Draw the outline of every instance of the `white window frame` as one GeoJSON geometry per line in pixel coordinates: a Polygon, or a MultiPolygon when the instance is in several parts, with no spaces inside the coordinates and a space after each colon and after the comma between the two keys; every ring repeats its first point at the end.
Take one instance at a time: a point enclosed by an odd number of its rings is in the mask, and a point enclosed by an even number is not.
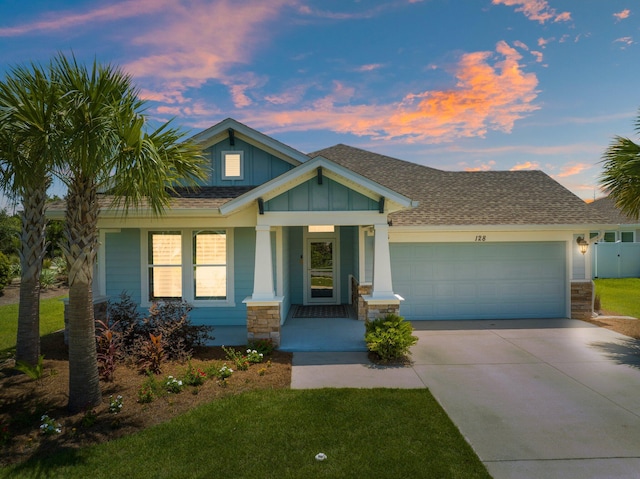
{"type": "Polygon", "coordinates": [[[221,155],[221,176],[222,180],[244,180],[244,151],[222,151],[221,155]],[[227,155],[239,155],[239,175],[233,176],[227,175],[227,155]]]}
{"type": "Polygon", "coordinates": [[[196,307],[235,307],[234,274],[234,228],[193,228],[187,229],[166,227],[166,228],[141,229],[141,265],[142,269],[141,288],[141,306],[148,307],[153,302],[149,300],[149,272],[150,266],[148,262],[149,234],[155,232],[181,232],[182,248],[182,299],[196,307]],[[195,300],[195,291],[193,253],[193,234],[200,231],[226,231],[226,265],[227,269],[226,282],[226,299],[211,299],[195,300]]]}
{"type": "Polygon", "coordinates": [[[632,240],[629,242],[635,242],[635,231],[620,231],[620,241],[623,242],[622,239],[622,235],[625,234],[631,234],[632,236],[632,240]]]}

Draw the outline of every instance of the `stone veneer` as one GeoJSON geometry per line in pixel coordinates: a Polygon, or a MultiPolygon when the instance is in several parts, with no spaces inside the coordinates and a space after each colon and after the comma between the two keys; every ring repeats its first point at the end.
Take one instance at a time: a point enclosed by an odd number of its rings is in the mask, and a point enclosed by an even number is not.
{"type": "Polygon", "coordinates": [[[588,280],[586,281],[571,281],[571,317],[575,319],[590,319],[593,314],[594,291],[595,287],[593,281],[588,280]]]}
{"type": "Polygon", "coordinates": [[[247,304],[247,333],[249,341],[263,339],[267,339],[271,340],[274,346],[278,347],[280,344],[281,329],[280,324],[280,313],[281,303],[278,302],[271,305],[253,305],[247,304]]]}
{"type": "Polygon", "coordinates": [[[357,319],[363,321],[367,319],[367,315],[366,304],[363,297],[371,294],[372,290],[372,283],[359,283],[356,278],[352,276],[351,279],[351,283],[352,299],[351,297],[352,306],[355,310],[357,319]]]}
{"type": "Polygon", "coordinates": [[[365,310],[364,315],[366,320],[370,321],[378,318],[387,316],[389,314],[399,315],[399,308],[400,306],[399,301],[396,303],[373,304],[369,302],[365,302],[365,310]]]}

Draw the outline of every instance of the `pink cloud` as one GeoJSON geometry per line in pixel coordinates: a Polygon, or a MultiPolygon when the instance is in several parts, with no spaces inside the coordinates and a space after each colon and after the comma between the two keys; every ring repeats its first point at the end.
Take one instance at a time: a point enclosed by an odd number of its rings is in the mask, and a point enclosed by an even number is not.
{"type": "Polygon", "coordinates": [[[372,71],[382,68],[384,66],[381,64],[367,64],[356,68],[355,71],[361,72],[365,72],[372,71]]]}
{"type": "Polygon", "coordinates": [[[613,16],[619,21],[626,19],[630,16],[630,12],[631,13],[629,9],[625,9],[617,13],[614,13],[613,16]]]}
{"type": "Polygon", "coordinates": [[[547,44],[553,41],[555,41],[555,38],[551,37],[552,38],[545,39],[541,37],[541,38],[538,39],[537,43],[539,47],[544,48],[545,48],[547,44]]]}
{"type": "Polygon", "coordinates": [[[486,51],[464,54],[451,73],[456,79],[455,86],[445,90],[433,90],[408,94],[399,102],[390,104],[364,105],[354,105],[348,104],[356,90],[336,82],[332,92],[309,107],[294,111],[262,112],[253,116],[249,113],[245,121],[270,131],[323,129],[382,139],[403,137],[405,141],[428,141],[434,143],[452,140],[456,138],[484,136],[488,130],[510,132],[516,120],[539,108],[533,103],[537,96],[538,81],[534,73],[523,73],[519,62],[521,55],[504,41],[497,44],[495,53],[486,51]]]}
{"type": "Polygon", "coordinates": [[[488,171],[492,169],[496,164],[496,162],[492,160],[486,163],[482,163],[478,166],[472,167],[464,167],[464,171],[470,172],[483,171],[488,171]]]}
{"type": "Polygon", "coordinates": [[[577,163],[575,164],[567,165],[563,167],[561,171],[556,175],[554,175],[554,178],[564,178],[580,174],[584,171],[593,167],[593,165],[584,163],[577,163]]]}
{"type": "Polygon", "coordinates": [[[565,12],[558,14],[555,9],[551,8],[546,0],[491,0],[494,5],[502,4],[508,6],[517,6],[515,12],[522,12],[529,20],[537,21],[542,24],[549,20],[553,20],[554,22],[567,21],[571,21],[571,16],[570,12],[565,12]]]}
{"type": "Polygon", "coordinates": [[[540,168],[540,164],[536,162],[532,162],[528,161],[523,163],[514,165],[510,170],[510,171],[531,170],[539,169],[540,168]]]}
{"type": "Polygon", "coordinates": [[[635,43],[633,40],[633,38],[629,36],[625,36],[627,37],[622,37],[615,40],[614,39],[614,43],[622,43],[625,44],[621,47],[624,48],[627,46],[629,46],[635,43]]]}
{"type": "Polygon", "coordinates": [[[0,37],[12,37],[34,32],[44,32],[64,30],[96,22],[110,22],[150,14],[169,9],[175,2],[171,0],[129,0],[115,3],[83,13],[67,12],[49,16],[31,23],[27,23],[12,27],[0,27],[0,37]]]}

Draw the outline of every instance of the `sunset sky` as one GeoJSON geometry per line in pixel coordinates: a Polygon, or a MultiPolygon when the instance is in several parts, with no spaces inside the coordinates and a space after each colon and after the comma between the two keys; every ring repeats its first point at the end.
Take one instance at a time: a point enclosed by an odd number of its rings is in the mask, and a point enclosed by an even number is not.
{"type": "Polygon", "coordinates": [[[640,102],[640,4],[631,0],[117,0],[110,1],[86,0],[3,0],[0,4],[0,76],[13,66],[33,61],[45,63],[58,52],[74,53],[80,61],[114,63],[133,75],[142,96],[150,101],[147,113],[156,121],[172,120],[191,135],[230,116],[305,153],[342,143],[445,170],[543,170],[584,200],[603,195],[597,187],[602,153],[616,134],[638,140],[633,128],[640,102]]]}

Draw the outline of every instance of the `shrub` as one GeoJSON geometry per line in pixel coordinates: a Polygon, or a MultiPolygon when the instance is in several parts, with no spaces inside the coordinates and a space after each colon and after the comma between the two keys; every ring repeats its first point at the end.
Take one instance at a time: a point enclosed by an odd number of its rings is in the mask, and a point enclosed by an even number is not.
{"type": "Polygon", "coordinates": [[[96,341],[98,368],[100,378],[105,381],[112,382],[115,376],[116,363],[120,358],[120,334],[111,327],[108,318],[105,322],[96,320],[98,327],[96,341]]]}
{"type": "Polygon", "coordinates": [[[8,257],[4,253],[0,252],[0,292],[2,292],[5,286],[11,282],[12,278],[12,270],[11,263],[8,257]]]}
{"type": "Polygon", "coordinates": [[[182,380],[185,385],[196,386],[203,385],[207,378],[207,373],[199,368],[194,368],[189,362],[187,370],[182,380]]]}
{"type": "Polygon", "coordinates": [[[44,373],[44,355],[39,355],[37,364],[33,365],[26,362],[20,360],[16,361],[14,368],[15,369],[23,373],[33,380],[38,380],[42,378],[44,373]]]}
{"type": "Polygon", "coordinates": [[[41,272],[39,281],[41,289],[46,289],[54,285],[57,280],[57,276],[56,272],[50,269],[43,269],[41,272]]]}
{"type": "Polygon", "coordinates": [[[393,314],[388,314],[387,316],[366,322],[365,340],[368,350],[376,354],[383,361],[388,361],[402,358],[410,354],[410,347],[417,342],[418,338],[412,335],[413,329],[409,322],[405,322],[403,317],[393,314]]]}
{"type": "Polygon", "coordinates": [[[227,359],[234,362],[237,369],[244,371],[248,369],[250,362],[246,356],[232,348],[226,348],[225,346],[221,346],[226,355],[227,359]]]}
{"type": "Polygon", "coordinates": [[[186,361],[190,358],[194,347],[203,345],[214,337],[210,335],[211,326],[196,326],[192,325],[188,315],[192,308],[189,304],[183,301],[165,301],[153,303],[149,309],[149,316],[143,317],[138,311],[137,305],[126,292],[122,292],[117,302],[109,302],[107,309],[108,316],[114,324],[113,328],[121,334],[123,353],[130,357],[139,357],[141,342],[146,343],[150,335],[162,337],[164,356],[170,360],[186,361]]]}
{"type": "Polygon", "coordinates": [[[151,372],[159,375],[162,371],[162,364],[165,358],[164,345],[161,334],[157,335],[149,334],[149,339],[144,341],[139,341],[138,367],[141,372],[151,372]]]}
{"type": "Polygon", "coordinates": [[[271,354],[275,348],[272,339],[260,339],[254,340],[249,342],[247,346],[250,349],[255,350],[259,353],[264,354],[262,355],[267,356],[271,354]]]}

